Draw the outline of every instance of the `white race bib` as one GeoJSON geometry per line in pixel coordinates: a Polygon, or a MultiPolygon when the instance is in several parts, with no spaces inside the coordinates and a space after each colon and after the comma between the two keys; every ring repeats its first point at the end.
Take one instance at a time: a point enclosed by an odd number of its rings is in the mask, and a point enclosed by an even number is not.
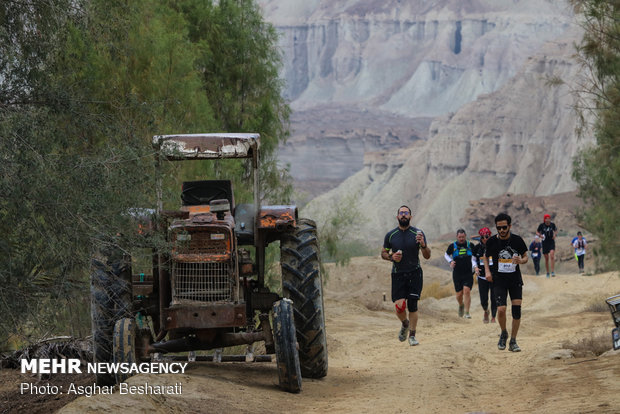
{"type": "Polygon", "coordinates": [[[535,253],[532,253],[532,256],[533,258],[538,257],[538,253],[537,252],[533,252],[535,253]]]}
{"type": "Polygon", "coordinates": [[[512,273],[516,271],[516,264],[512,263],[512,259],[504,259],[500,258],[498,264],[498,272],[503,273],[512,273]]]}

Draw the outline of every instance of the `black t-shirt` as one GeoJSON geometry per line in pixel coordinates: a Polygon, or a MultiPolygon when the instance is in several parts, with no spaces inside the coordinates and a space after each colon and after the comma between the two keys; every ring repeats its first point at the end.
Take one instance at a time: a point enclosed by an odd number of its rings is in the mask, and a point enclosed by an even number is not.
{"type": "Polygon", "coordinates": [[[472,247],[473,247],[470,242],[466,241],[465,243],[460,243],[456,242],[450,243],[445,253],[452,258],[455,262],[455,266],[453,270],[453,274],[466,275],[472,275],[472,263],[471,259],[473,254],[472,247]],[[456,243],[456,249],[454,248],[456,243]],[[455,255],[455,249],[457,253],[455,255]],[[472,255],[468,254],[468,249],[470,254],[472,255]]]}
{"type": "Polygon", "coordinates": [[[493,277],[516,276],[521,278],[521,274],[519,265],[512,264],[512,257],[516,254],[522,256],[528,249],[523,239],[519,236],[511,233],[507,240],[502,240],[496,234],[487,240],[485,255],[487,257],[493,257],[493,263],[490,267],[493,277]]]}
{"type": "Polygon", "coordinates": [[[478,266],[481,272],[482,276],[484,272],[484,264],[482,258],[486,249],[486,245],[482,243],[478,243],[480,244],[475,245],[472,249],[473,254],[476,259],[477,266],[478,266]]]}
{"type": "Polygon", "coordinates": [[[538,227],[537,232],[542,235],[544,236],[543,241],[543,243],[548,243],[552,241],[553,241],[554,232],[557,231],[556,225],[552,222],[547,226],[543,221],[538,227]]]}
{"type": "MultiPolygon", "coordinates": [[[[386,251],[390,250],[393,252],[400,250],[402,251],[402,259],[399,263],[393,262],[392,273],[401,273],[413,271],[420,267],[419,254],[419,249],[420,247],[416,240],[417,232],[422,230],[415,227],[411,226],[405,230],[402,230],[398,227],[388,232],[385,237],[383,246],[386,251]]],[[[424,244],[427,245],[426,237],[423,232],[424,240],[424,244]]]]}

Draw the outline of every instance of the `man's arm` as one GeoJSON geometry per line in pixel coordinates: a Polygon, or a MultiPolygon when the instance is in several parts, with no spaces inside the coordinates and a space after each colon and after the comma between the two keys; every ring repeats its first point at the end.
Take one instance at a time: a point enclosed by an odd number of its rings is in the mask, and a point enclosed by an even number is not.
{"type": "Polygon", "coordinates": [[[381,254],[382,259],[390,261],[392,261],[392,259],[391,255],[388,250],[389,249],[383,248],[382,247],[381,254]]]}
{"type": "Polygon", "coordinates": [[[518,264],[525,264],[528,262],[528,258],[527,253],[523,253],[520,257],[516,257],[513,259],[513,263],[518,264]]]}
{"type": "Polygon", "coordinates": [[[490,270],[489,261],[488,257],[486,255],[482,257],[484,265],[485,273],[485,278],[490,282],[492,282],[492,275],[490,270]]]}
{"type": "Polygon", "coordinates": [[[425,244],[424,246],[420,246],[423,257],[428,260],[431,256],[431,251],[429,247],[425,244]]]}
{"type": "Polygon", "coordinates": [[[428,247],[426,238],[423,232],[419,231],[419,232],[416,236],[416,241],[419,245],[422,252],[423,257],[428,260],[429,258],[430,260],[431,252],[429,247],[428,247]]]}

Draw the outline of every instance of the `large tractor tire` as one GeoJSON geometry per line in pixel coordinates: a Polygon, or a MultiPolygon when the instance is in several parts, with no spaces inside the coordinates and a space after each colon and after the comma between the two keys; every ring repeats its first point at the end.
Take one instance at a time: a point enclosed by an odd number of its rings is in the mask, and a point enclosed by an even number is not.
{"type": "Polygon", "coordinates": [[[292,302],[287,299],[283,299],[274,303],[273,308],[273,332],[276,358],[280,387],[289,392],[296,393],[301,392],[301,387],[302,377],[300,367],[300,362],[298,353],[292,302]]]}
{"type": "MultiPolygon", "coordinates": [[[[136,347],[137,331],[135,321],[133,318],[125,318],[118,320],[115,324],[113,334],[113,363],[126,363],[131,364],[136,363],[136,347]]],[[[117,383],[125,382],[130,375],[125,373],[117,372],[115,378],[117,383]]]]}
{"type": "MultiPolygon", "coordinates": [[[[113,334],[115,322],[131,314],[131,270],[126,261],[120,260],[113,263],[93,259],[92,263],[90,280],[91,300],[91,312],[93,347],[93,362],[113,362],[113,334]]],[[[114,374],[96,374],[96,384],[101,385],[113,385],[115,381],[114,374]]]]}
{"type": "Polygon", "coordinates": [[[299,219],[294,230],[284,235],[281,241],[281,253],[282,285],[283,295],[293,301],[296,334],[299,345],[299,355],[302,376],[309,378],[322,378],[327,374],[328,364],[324,309],[320,268],[319,246],[315,221],[304,219],[299,219]]]}

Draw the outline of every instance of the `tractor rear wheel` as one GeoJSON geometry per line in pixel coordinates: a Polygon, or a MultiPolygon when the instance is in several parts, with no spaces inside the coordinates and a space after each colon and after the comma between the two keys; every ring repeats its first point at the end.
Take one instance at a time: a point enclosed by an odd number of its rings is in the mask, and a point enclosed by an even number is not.
{"type": "Polygon", "coordinates": [[[302,378],[295,331],[295,326],[293,314],[293,307],[291,301],[287,299],[283,299],[274,303],[273,308],[273,334],[280,387],[289,392],[296,393],[301,391],[301,386],[302,378]]]}
{"type": "MultiPolygon", "coordinates": [[[[115,322],[131,314],[131,272],[130,267],[124,259],[113,263],[106,263],[93,259],[92,263],[90,280],[91,302],[91,312],[93,347],[93,359],[95,363],[113,361],[113,334],[115,322]]],[[[96,374],[96,383],[101,386],[115,384],[114,374],[96,374]]]]}
{"type": "Polygon", "coordinates": [[[296,228],[292,231],[285,234],[281,241],[281,253],[282,285],[283,295],[293,301],[294,315],[302,376],[310,378],[323,378],[327,373],[328,365],[326,336],[319,249],[316,225],[314,221],[302,218],[298,220],[296,228]]]}

